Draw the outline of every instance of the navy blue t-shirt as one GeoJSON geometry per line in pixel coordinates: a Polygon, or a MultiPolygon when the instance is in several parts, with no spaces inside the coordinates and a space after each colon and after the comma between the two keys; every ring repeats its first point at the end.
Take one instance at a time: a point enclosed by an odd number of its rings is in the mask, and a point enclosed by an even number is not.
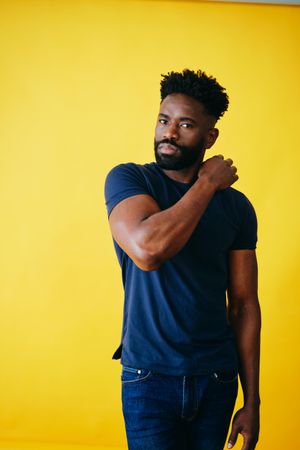
{"type": "MultiPolygon", "coordinates": [[[[144,271],[137,267],[131,258],[114,242],[116,252],[121,267],[125,296],[121,343],[113,356],[114,360],[120,358],[123,365],[139,368],[146,368],[158,372],[173,375],[193,375],[204,374],[219,370],[238,369],[238,359],[234,335],[227,321],[226,308],[226,290],[228,286],[228,258],[230,249],[255,249],[257,240],[257,222],[254,208],[244,194],[231,187],[216,192],[209,203],[195,230],[186,244],[177,254],[162,264],[158,270],[144,271]]],[[[153,197],[162,210],[172,207],[188,190],[193,184],[179,182],[169,178],[155,162],[143,165],[131,163],[121,164],[113,168],[107,176],[105,184],[105,195],[108,215],[119,202],[131,196],[142,194],[147,194],[153,197]]]]}

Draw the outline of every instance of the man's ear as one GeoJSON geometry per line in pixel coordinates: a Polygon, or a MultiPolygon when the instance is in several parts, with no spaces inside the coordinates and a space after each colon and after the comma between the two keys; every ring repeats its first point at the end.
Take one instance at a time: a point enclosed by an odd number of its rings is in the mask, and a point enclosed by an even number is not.
{"type": "Polygon", "coordinates": [[[216,128],[211,128],[208,132],[207,136],[206,137],[206,143],[205,148],[207,149],[211,148],[217,139],[219,134],[219,130],[216,128]]]}

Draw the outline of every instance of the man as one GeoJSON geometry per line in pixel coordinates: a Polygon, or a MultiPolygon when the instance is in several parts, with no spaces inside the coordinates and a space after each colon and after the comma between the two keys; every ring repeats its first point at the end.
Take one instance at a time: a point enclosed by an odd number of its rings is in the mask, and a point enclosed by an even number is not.
{"type": "Polygon", "coordinates": [[[121,266],[125,295],[123,326],[121,344],[113,356],[122,362],[122,404],[129,450],[221,450],[224,446],[236,398],[239,374],[244,396],[244,406],[235,414],[227,448],[233,448],[240,432],[244,438],[243,450],[254,450],[259,432],[259,380],[260,310],[257,293],[257,264],[255,255],[257,224],[255,212],[250,202],[242,193],[230,186],[238,179],[237,170],[231,159],[218,155],[203,161],[206,150],[212,147],[218,136],[217,121],[228,108],[228,96],[216,80],[201,71],[195,72],[186,69],[182,73],[172,72],[164,75],[161,84],[161,102],[155,133],[155,162],[143,165],[131,163],[121,164],[111,170],[106,179],[105,193],[110,225],[119,262],[121,266]]]}

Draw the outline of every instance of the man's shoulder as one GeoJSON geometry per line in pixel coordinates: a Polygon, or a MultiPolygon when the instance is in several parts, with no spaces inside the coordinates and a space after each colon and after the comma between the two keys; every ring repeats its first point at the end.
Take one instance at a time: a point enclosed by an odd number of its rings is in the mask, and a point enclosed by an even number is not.
{"type": "Polygon", "coordinates": [[[225,188],[224,193],[227,197],[232,199],[237,202],[247,202],[251,203],[248,197],[241,191],[235,188],[231,187],[230,187],[226,189],[225,188]]]}
{"type": "Polygon", "coordinates": [[[256,214],[255,209],[252,203],[249,199],[244,193],[237,189],[232,187],[230,187],[222,191],[219,191],[221,194],[222,201],[225,208],[230,214],[234,214],[235,212],[239,215],[244,216],[249,214],[255,216],[256,214]]]}
{"type": "Polygon", "coordinates": [[[118,164],[111,169],[110,168],[109,174],[110,172],[137,173],[145,173],[150,170],[156,170],[156,165],[154,162],[142,164],[138,163],[130,162],[124,162],[126,163],[122,163],[118,164]]]}
{"type": "Polygon", "coordinates": [[[157,164],[153,162],[149,163],[142,164],[131,162],[127,162],[125,163],[121,163],[113,167],[108,173],[106,177],[106,184],[135,183],[135,182],[144,184],[145,183],[156,184],[160,176],[157,164]]]}
{"type": "Polygon", "coordinates": [[[109,214],[116,205],[121,201],[129,197],[142,194],[151,195],[153,188],[157,183],[154,180],[153,173],[148,173],[153,171],[153,163],[145,164],[139,164],[131,162],[122,163],[115,166],[110,170],[105,179],[104,192],[107,209],[109,214]]]}

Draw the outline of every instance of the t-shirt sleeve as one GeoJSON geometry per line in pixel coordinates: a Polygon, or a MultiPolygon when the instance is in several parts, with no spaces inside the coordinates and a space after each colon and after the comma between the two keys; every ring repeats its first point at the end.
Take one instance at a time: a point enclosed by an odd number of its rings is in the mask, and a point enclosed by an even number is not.
{"type": "Polygon", "coordinates": [[[256,249],[257,239],[257,217],[253,206],[249,200],[243,195],[240,201],[239,209],[240,213],[240,225],[239,227],[233,243],[230,249],[232,250],[247,249],[256,249]]]}
{"type": "Polygon", "coordinates": [[[129,197],[140,194],[149,194],[146,181],[138,165],[131,163],[124,164],[121,164],[113,168],[108,174],[106,178],[104,190],[106,207],[109,216],[114,207],[123,200],[129,197]]]}

